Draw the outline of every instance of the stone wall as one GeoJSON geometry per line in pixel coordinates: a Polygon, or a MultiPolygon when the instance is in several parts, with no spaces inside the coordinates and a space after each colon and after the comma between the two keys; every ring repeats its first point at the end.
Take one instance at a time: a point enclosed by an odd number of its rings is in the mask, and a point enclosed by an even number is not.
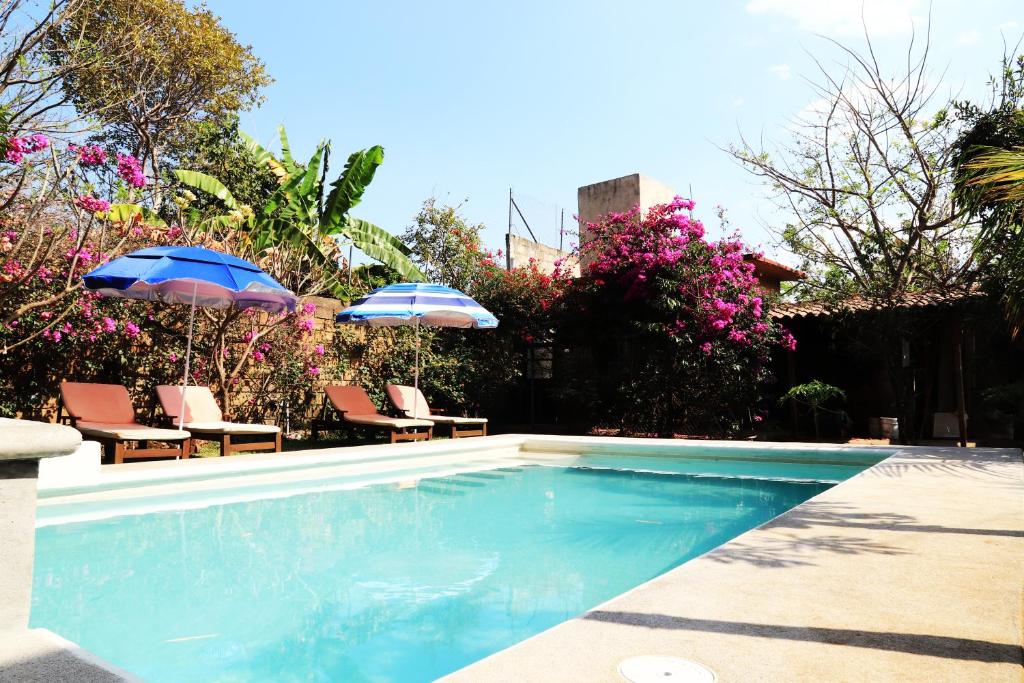
{"type": "Polygon", "coordinates": [[[579,266],[574,255],[570,252],[560,250],[553,247],[517,236],[509,234],[506,237],[506,245],[509,258],[508,263],[511,268],[527,266],[532,258],[535,261],[539,270],[543,273],[550,274],[555,270],[555,262],[561,260],[566,261],[566,265],[571,267],[574,276],[579,276],[579,266]]]}

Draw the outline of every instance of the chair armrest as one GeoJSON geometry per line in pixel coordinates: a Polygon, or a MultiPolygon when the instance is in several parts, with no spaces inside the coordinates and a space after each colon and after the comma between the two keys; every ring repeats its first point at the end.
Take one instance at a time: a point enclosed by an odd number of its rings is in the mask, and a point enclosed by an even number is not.
{"type": "Polygon", "coordinates": [[[66,424],[74,427],[78,419],[69,412],[67,414],[63,413],[66,409],[62,398],[59,398],[57,402],[57,412],[55,420],[57,424],[66,424]]]}

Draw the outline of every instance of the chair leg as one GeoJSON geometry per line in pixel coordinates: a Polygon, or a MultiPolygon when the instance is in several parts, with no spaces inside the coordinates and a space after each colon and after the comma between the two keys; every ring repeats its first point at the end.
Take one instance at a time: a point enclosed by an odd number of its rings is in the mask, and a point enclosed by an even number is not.
{"type": "Polygon", "coordinates": [[[275,448],[274,452],[277,453],[281,452],[282,446],[282,432],[278,431],[275,436],[275,448]]]}
{"type": "Polygon", "coordinates": [[[230,455],[231,451],[231,442],[230,435],[226,434],[222,434],[220,438],[220,456],[230,455]]]}
{"type": "Polygon", "coordinates": [[[390,443],[395,444],[393,443],[397,443],[399,435],[399,430],[395,429],[391,431],[390,438],[390,443]]]}
{"type": "Polygon", "coordinates": [[[482,427],[482,436],[487,436],[487,423],[484,423],[482,427]]]}
{"type": "Polygon", "coordinates": [[[181,445],[181,459],[187,459],[190,457],[192,446],[192,439],[190,438],[184,440],[181,445]]]}
{"type": "Polygon", "coordinates": [[[433,437],[433,427],[429,427],[427,431],[427,440],[431,440],[433,437]]]}
{"type": "Polygon", "coordinates": [[[124,462],[125,442],[119,441],[114,443],[114,464],[121,464],[124,462]]]}

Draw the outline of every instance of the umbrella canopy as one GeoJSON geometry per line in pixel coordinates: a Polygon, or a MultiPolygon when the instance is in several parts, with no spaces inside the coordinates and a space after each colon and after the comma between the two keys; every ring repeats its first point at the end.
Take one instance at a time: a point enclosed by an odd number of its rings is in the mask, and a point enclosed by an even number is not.
{"type": "Polygon", "coordinates": [[[200,247],[161,246],[141,249],[114,260],[88,273],[83,278],[86,288],[107,296],[197,305],[203,307],[227,308],[233,305],[241,309],[254,307],[272,313],[295,310],[297,297],[252,263],[227,254],[200,247]]]}
{"type": "Polygon", "coordinates": [[[498,326],[498,319],[470,297],[458,290],[439,285],[419,283],[400,283],[376,289],[354,302],[335,317],[338,323],[374,326],[425,326],[467,328],[493,328],[498,326]]]}

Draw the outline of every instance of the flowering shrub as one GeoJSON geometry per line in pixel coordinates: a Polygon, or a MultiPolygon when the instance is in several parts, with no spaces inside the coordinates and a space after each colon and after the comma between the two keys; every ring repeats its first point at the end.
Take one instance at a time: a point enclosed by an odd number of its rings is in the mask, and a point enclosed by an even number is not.
{"type": "MultiPolygon", "coordinates": [[[[496,316],[501,324],[494,330],[441,329],[421,331],[421,386],[429,401],[455,412],[489,415],[498,420],[513,421],[526,419],[520,412],[525,403],[518,394],[525,378],[527,349],[532,343],[550,340],[555,323],[556,305],[565,278],[543,274],[535,263],[508,271],[498,265],[502,255],[483,249],[480,233],[484,226],[467,224],[456,207],[440,206],[432,199],[427,200],[403,239],[413,252],[412,257],[432,281],[463,290],[496,316]]],[[[350,334],[362,382],[375,393],[384,382],[410,382],[415,348],[411,331],[399,330],[367,330],[363,335],[350,334]]]]}
{"type": "MultiPolygon", "coordinates": [[[[0,185],[15,193],[0,220],[0,415],[51,416],[60,379],[122,383],[138,391],[135,395],[151,403],[155,384],[181,382],[189,307],[107,298],[83,290],[81,276],[94,268],[129,251],[152,245],[199,244],[253,259],[240,240],[227,241],[217,234],[181,225],[167,225],[142,208],[128,221],[111,220],[109,196],[124,197],[124,184],[137,189],[146,185],[139,162],[126,155],[117,155],[117,170],[107,167],[107,152],[93,144],[59,150],[50,161],[56,168],[25,158],[12,175],[0,175],[0,185]],[[17,192],[22,172],[33,177],[58,177],[62,183],[49,185],[44,201],[17,192]],[[154,220],[143,223],[143,214],[154,220]]],[[[256,311],[202,310],[196,318],[191,381],[210,385],[219,395],[224,408],[255,420],[270,416],[283,403],[302,405],[312,377],[321,377],[333,362],[310,338],[313,323],[308,305],[295,315],[269,316],[256,311]]],[[[27,154],[40,144],[35,136],[27,136],[30,146],[10,146],[27,154]]]]}
{"type": "Polygon", "coordinates": [[[702,223],[688,216],[694,202],[677,197],[673,202],[653,207],[642,217],[637,209],[587,226],[592,239],[581,247],[584,275],[566,288],[559,346],[571,350],[566,365],[576,368],[564,378],[560,390],[568,405],[580,405],[579,419],[596,418],[597,422],[639,432],[727,433],[755,421],[760,389],[768,379],[771,349],[796,343],[767,316],[769,303],[758,288],[752,264],[745,259],[746,248],[738,239],[706,240],[702,223]]]}
{"type": "Polygon", "coordinates": [[[168,359],[166,349],[184,348],[180,332],[185,328],[179,308],[107,298],[75,287],[82,275],[120,252],[145,246],[171,243],[167,229],[134,225],[114,225],[104,232],[52,230],[49,257],[33,262],[29,250],[36,247],[16,230],[4,230],[6,259],[0,254],[3,272],[5,322],[0,331],[0,415],[44,416],[51,414],[60,379],[75,379],[117,382],[150,390],[158,383],[180,381],[181,367],[168,359]]]}

